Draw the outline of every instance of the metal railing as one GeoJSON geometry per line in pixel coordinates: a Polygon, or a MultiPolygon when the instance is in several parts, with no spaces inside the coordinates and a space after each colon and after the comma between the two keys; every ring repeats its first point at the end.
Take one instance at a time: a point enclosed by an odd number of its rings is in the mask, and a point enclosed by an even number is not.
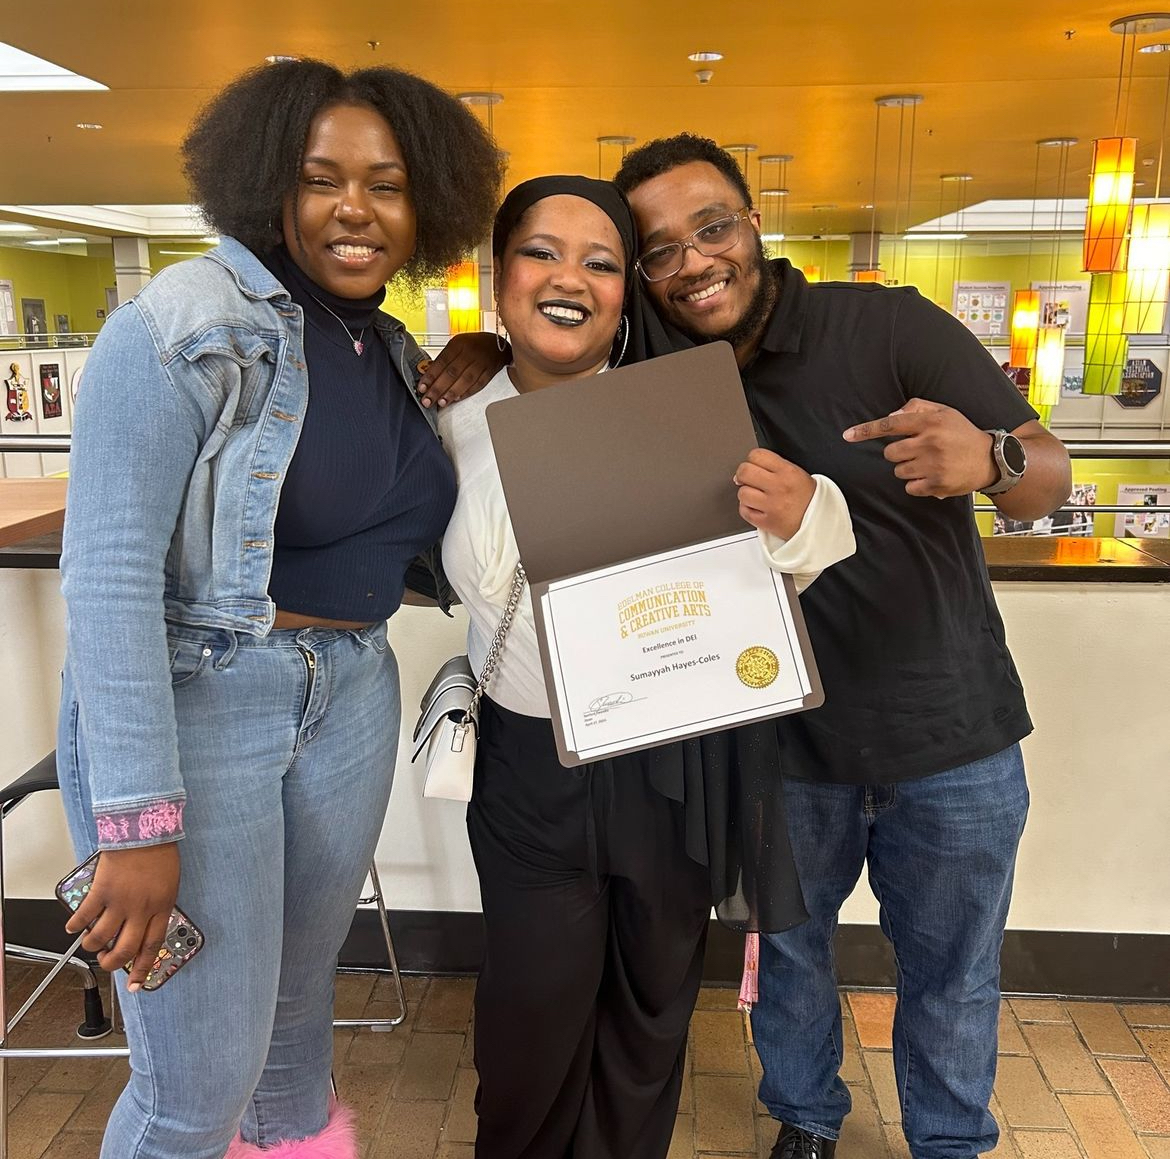
{"type": "MultiPolygon", "coordinates": [[[[1170,439],[1163,441],[1079,441],[1065,443],[1071,459],[1170,459],[1170,439]]],[[[69,435],[16,435],[0,434],[0,453],[68,453],[72,441],[69,435]]],[[[1055,510],[1091,511],[1097,514],[1144,512],[1161,509],[1138,504],[1132,505],[1083,505],[1069,503],[1055,510]]],[[[994,513],[997,509],[993,503],[974,503],[974,511],[982,513],[994,513]]]]}
{"type": "Polygon", "coordinates": [[[0,351],[20,351],[39,352],[49,349],[74,349],[92,346],[97,334],[96,332],[71,332],[32,334],[0,334],[0,351]]]}

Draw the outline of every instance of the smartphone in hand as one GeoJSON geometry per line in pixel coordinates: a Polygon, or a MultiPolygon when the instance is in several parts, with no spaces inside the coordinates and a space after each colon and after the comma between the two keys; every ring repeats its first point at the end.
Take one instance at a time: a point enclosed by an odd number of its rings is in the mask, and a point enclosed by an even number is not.
{"type": "MultiPolygon", "coordinates": [[[[142,985],[142,990],[151,991],[158,989],[201,950],[204,944],[204,935],[177,906],[171,914],[163,944],[142,985]]],[[[73,913],[79,907],[91,888],[99,857],[100,850],[69,873],[58,884],[55,891],[58,900],[73,913]]],[[[130,962],[122,968],[129,974],[134,962],[130,962]]]]}

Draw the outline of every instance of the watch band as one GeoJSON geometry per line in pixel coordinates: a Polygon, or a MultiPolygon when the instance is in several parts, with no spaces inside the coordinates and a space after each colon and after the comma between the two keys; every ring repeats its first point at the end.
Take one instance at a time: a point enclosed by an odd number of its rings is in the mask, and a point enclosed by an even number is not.
{"type": "Polygon", "coordinates": [[[1003,494],[1015,487],[1022,480],[1027,464],[1027,456],[1022,444],[1017,437],[1003,429],[990,429],[985,432],[992,437],[991,454],[999,472],[999,479],[991,485],[982,489],[982,493],[989,496],[1003,494]],[[1009,460],[1005,448],[1018,462],[1018,467],[1009,460]]]}

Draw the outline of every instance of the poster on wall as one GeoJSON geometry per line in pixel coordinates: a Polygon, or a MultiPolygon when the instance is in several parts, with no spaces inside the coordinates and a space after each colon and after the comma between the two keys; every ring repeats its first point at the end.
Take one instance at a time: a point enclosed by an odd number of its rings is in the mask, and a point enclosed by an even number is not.
{"type": "Polygon", "coordinates": [[[39,368],[40,380],[42,418],[47,419],[60,418],[63,413],[60,367],[58,363],[42,363],[39,368]]]}
{"type": "Polygon", "coordinates": [[[1040,326],[1056,325],[1065,327],[1065,335],[1085,335],[1090,283],[1089,279],[1060,282],[1049,282],[1033,281],[1030,287],[1040,293],[1040,326]]]}
{"type": "Polygon", "coordinates": [[[1119,484],[1117,502],[1118,506],[1129,505],[1144,507],[1142,511],[1116,514],[1115,535],[1119,537],[1144,538],[1170,538],[1170,484],[1119,484]]]}
{"type": "Polygon", "coordinates": [[[1097,499],[1097,483],[1079,483],[1074,485],[1071,495],[1064,506],[1069,509],[1057,511],[1046,517],[1033,521],[1019,521],[1008,518],[999,512],[995,513],[993,524],[993,536],[1067,536],[1090,537],[1094,535],[1094,509],[1097,499]]]}
{"type": "Polygon", "coordinates": [[[48,329],[44,299],[21,298],[21,314],[23,329],[28,338],[28,345],[33,346],[46,344],[48,329]]]}
{"type": "Polygon", "coordinates": [[[952,314],[977,336],[986,338],[1006,335],[1010,329],[1010,320],[1008,316],[1011,293],[1011,282],[957,282],[954,288],[952,314]]]}
{"type": "Polygon", "coordinates": [[[0,279],[0,335],[14,335],[18,333],[17,319],[14,288],[12,281],[8,279],[0,279]]]}
{"type": "Polygon", "coordinates": [[[4,418],[6,422],[21,423],[34,420],[30,408],[30,396],[29,381],[24,370],[19,362],[14,361],[9,364],[9,374],[4,378],[6,401],[4,418]]]}
{"type": "Polygon", "coordinates": [[[1164,371],[1158,362],[1164,359],[1164,352],[1149,351],[1148,354],[1156,354],[1156,358],[1147,356],[1129,358],[1123,370],[1120,394],[1105,396],[1085,396],[1083,389],[1083,351],[1069,349],[1062,382],[1061,397],[1107,397],[1112,399],[1116,405],[1128,410],[1142,410],[1160,396],[1163,385],[1164,371]]]}

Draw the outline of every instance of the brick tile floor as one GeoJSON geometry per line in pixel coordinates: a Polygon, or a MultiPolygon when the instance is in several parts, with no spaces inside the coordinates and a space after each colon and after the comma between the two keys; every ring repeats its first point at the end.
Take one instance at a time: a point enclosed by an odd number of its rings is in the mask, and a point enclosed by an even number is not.
{"type": "MultiPolygon", "coordinates": [[[[1170,1006],[1019,999],[1004,1002],[1001,1020],[1001,1058],[993,1108],[1003,1135],[992,1159],[1170,1159],[1170,1006]]],[[[336,1076],[340,1094],[357,1112],[365,1159],[472,1159],[475,1077],[471,1062],[471,979],[408,978],[410,1016],[391,1033],[339,1029],[335,1037],[336,1076]]],[[[768,1157],[777,1128],[754,1096],[759,1072],[745,1019],[736,1012],[733,990],[707,988],[702,992],[694,1020],[683,1095],[669,1159],[768,1157]]],[[[126,1077],[123,1060],[14,1060],[9,1069],[11,1159],[97,1159],[103,1122],[126,1077]]],[[[839,1159],[908,1159],[900,1125],[901,1113],[889,1045],[893,1003],[890,995],[853,992],[844,996],[846,1059],[842,1072],[855,1101],[837,1152],[839,1159]]],[[[69,1027],[81,1017],[74,982],[56,983],[14,1043],[68,1042],[69,1027]]],[[[349,974],[338,978],[337,1010],[343,1017],[392,1015],[396,1010],[387,980],[349,974]]],[[[14,965],[10,971],[10,996],[19,1002],[33,985],[34,970],[14,965]]]]}

